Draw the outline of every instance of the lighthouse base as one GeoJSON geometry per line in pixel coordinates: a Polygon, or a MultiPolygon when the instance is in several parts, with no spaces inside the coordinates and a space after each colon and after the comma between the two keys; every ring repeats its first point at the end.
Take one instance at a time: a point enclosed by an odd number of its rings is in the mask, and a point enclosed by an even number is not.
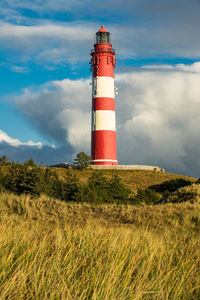
{"type": "Polygon", "coordinates": [[[138,165],[119,165],[115,164],[111,165],[109,162],[109,164],[105,165],[107,164],[93,164],[89,166],[89,168],[94,169],[105,170],[103,169],[120,170],[143,170],[156,171],[160,171],[165,172],[165,170],[164,169],[157,166],[138,165]]]}
{"type": "Polygon", "coordinates": [[[100,166],[104,165],[111,166],[111,167],[115,165],[118,165],[118,161],[116,160],[112,160],[100,159],[96,159],[98,160],[93,160],[92,163],[92,165],[96,165],[96,166],[100,165],[100,166]]]}

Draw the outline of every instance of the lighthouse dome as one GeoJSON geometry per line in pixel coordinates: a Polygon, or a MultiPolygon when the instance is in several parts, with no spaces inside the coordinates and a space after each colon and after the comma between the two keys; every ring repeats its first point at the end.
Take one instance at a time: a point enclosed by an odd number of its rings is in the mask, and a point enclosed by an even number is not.
{"type": "Polygon", "coordinates": [[[96,34],[96,43],[111,43],[111,35],[105,28],[103,24],[96,34]]]}

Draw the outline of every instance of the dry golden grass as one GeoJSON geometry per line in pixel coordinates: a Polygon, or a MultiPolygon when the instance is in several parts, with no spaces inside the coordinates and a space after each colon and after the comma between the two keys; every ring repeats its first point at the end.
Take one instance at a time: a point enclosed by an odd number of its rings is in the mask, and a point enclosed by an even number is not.
{"type": "Polygon", "coordinates": [[[200,222],[200,203],[171,204],[156,206],[126,206],[108,205],[94,206],[87,204],[66,203],[43,196],[37,199],[31,199],[27,196],[17,196],[6,194],[0,194],[1,227],[0,242],[1,247],[0,256],[0,299],[108,299],[195,299],[199,299],[200,291],[200,222]]]}
{"type": "Polygon", "coordinates": [[[165,200],[167,201],[165,202],[180,202],[189,201],[192,203],[196,202],[200,202],[200,184],[198,183],[194,183],[191,185],[180,188],[174,192],[169,195],[165,200]]]}

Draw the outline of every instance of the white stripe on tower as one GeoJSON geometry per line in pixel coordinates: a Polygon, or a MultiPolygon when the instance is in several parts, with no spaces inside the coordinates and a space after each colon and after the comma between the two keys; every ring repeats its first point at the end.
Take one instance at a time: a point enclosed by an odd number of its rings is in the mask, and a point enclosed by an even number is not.
{"type": "Polygon", "coordinates": [[[109,130],[116,131],[115,116],[115,112],[111,110],[95,110],[97,111],[93,111],[93,116],[92,120],[93,120],[92,126],[92,130],[109,130]]]}
{"type": "Polygon", "coordinates": [[[101,76],[102,77],[97,77],[93,78],[93,98],[102,97],[114,98],[114,79],[113,77],[101,76]]]}
{"type": "Polygon", "coordinates": [[[117,160],[107,159],[94,159],[96,160],[92,160],[92,162],[119,162],[117,160]]]}

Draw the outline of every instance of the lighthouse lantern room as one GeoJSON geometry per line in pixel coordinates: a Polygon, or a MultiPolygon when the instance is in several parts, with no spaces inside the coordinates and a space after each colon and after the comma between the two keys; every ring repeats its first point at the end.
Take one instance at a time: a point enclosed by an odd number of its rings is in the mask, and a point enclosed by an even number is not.
{"type": "Polygon", "coordinates": [[[114,68],[116,65],[115,51],[112,47],[111,40],[111,35],[102,25],[96,34],[96,39],[93,50],[91,52],[92,59],[91,57],[92,85],[92,119],[91,156],[92,164],[99,165],[117,165],[116,142],[116,132],[115,109],[115,99],[114,76],[114,68]]]}

